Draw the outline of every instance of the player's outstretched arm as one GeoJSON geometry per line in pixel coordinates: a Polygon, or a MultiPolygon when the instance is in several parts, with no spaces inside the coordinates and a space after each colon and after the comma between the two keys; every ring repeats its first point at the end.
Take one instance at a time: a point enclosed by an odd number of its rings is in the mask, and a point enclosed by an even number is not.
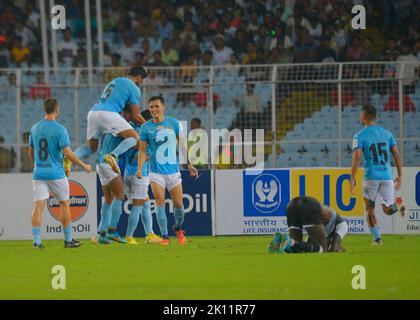
{"type": "Polygon", "coordinates": [[[400,189],[402,182],[402,165],[400,155],[397,146],[394,146],[390,148],[390,150],[394,157],[397,169],[397,172],[398,176],[395,180],[395,189],[398,191],[400,189]]]}
{"type": "Polygon", "coordinates": [[[354,195],[355,179],[355,177],[357,173],[361,157],[362,153],[362,150],[359,148],[354,151],[352,161],[351,175],[350,182],[350,191],[352,195],[354,195]]]}
{"type": "Polygon", "coordinates": [[[140,143],[138,155],[138,170],[136,174],[136,177],[140,179],[142,178],[142,170],[143,166],[147,159],[146,151],[147,147],[147,142],[143,141],[140,141],[140,143]]]}
{"type": "Polygon", "coordinates": [[[130,108],[131,113],[132,117],[132,121],[139,125],[140,125],[146,122],[146,121],[142,115],[141,116],[140,110],[140,106],[136,104],[137,105],[131,105],[130,108]]]}
{"type": "Polygon", "coordinates": [[[80,167],[88,173],[92,171],[92,169],[91,165],[85,163],[78,158],[72,151],[70,147],[67,147],[63,149],[63,154],[72,161],[72,162],[80,167]]]}

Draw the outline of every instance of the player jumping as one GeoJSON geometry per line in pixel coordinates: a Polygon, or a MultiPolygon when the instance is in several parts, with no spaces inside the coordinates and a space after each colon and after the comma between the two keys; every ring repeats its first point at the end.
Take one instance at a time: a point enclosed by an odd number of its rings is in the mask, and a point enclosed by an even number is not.
{"type": "MultiPolygon", "coordinates": [[[[165,190],[167,187],[174,205],[175,224],[173,229],[181,245],[185,245],[187,242],[185,235],[185,231],[181,229],[184,219],[185,213],[183,203],[183,196],[182,181],[176,151],[178,142],[183,145],[179,138],[182,127],[179,121],[173,117],[165,116],[165,108],[163,96],[156,96],[149,99],[149,109],[153,118],[145,123],[140,130],[140,150],[138,160],[138,171],[136,175],[138,178],[142,178],[142,171],[141,169],[146,161],[146,148],[150,147],[150,181],[152,189],[157,205],[157,218],[163,240],[161,245],[169,245],[170,243],[168,235],[167,220],[165,209],[165,190]]],[[[197,169],[189,163],[188,166],[191,176],[197,177],[198,173],[197,169]]]]}
{"type": "Polygon", "coordinates": [[[376,108],[370,105],[365,105],[362,109],[360,119],[364,128],[353,137],[353,156],[351,173],[350,190],[354,195],[355,178],[362,155],[363,154],[365,162],[365,168],[362,189],[367,215],[367,222],[374,241],[373,245],[383,244],[375,213],[375,200],[378,195],[381,197],[383,212],[388,215],[392,215],[398,211],[403,217],[405,213],[405,208],[402,203],[402,198],[400,197],[395,200],[394,195],[394,186],[397,191],[400,189],[402,181],[402,174],[401,161],[395,139],[389,131],[375,124],[377,113],[376,108]],[[393,156],[397,167],[398,176],[393,182],[392,170],[390,160],[390,152],[393,156]]]}
{"type": "Polygon", "coordinates": [[[43,247],[41,240],[41,224],[42,214],[45,204],[45,200],[49,199],[50,193],[53,193],[59,202],[60,210],[61,222],[63,226],[65,248],[74,248],[78,247],[82,244],[72,238],[72,233],[71,216],[69,198],[69,184],[63,166],[63,154],[76,164],[81,167],[88,173],[92,170],[91,166],[81,161],[71,150],[69,137],[66,128],[56,121],[59,114],[59,106],[56,99],[47,99],[44,103],[44,111],[45,115],[44,119],[35,124],[30,131],[29,148],[29,157],[34,161],[33,178],[33,191],[34,209],[32,215],[32,232],[34,239],[33,248],[42,249],[43,247]]]}
{"type": "MultiPolygon", "coordinates": [[[[142,169],[142,178],[138,179],[136,176],[138,169],[138,148],[131,148],[125,155],[125,166],[124,179],[127,197],[132,200],[132,207],[130,215],[128,219],[126,238],[128,244],[138,244],[133,236],[141,215],[142,223],[145,231],[146,237],[145,243],[152,244],[160,244],[163,239],[153,233],[153,220],[150,208],[150,201],[148,195],[149,184],[148,167],[148,162],[145,162],[142,169]]],[[[148,121],[151,117],[150,110],[146,110],[142,112],[143,117],[148,121]]],[[[139,133],[141,126],[132,123],[133,128],[139,133]]]]}
{"type": "Polygon", "coordinates": [[[315,198],[305,196],[303,197],[297,197],[291,200],[286,209],[287,217],[287,222],[289,230],[289,235],[282,235],[278,232],[268,247],[270,253],[303,253],[342,252],[341,242],[348,231],[348,227],[346,223],[332,208],[320,204],[315,198]],[[307,242],[303,242],[303,227],[309,235],[307,242]]]}
{"type": "MultiPolygon", "coordinates": [[[[138,144],[138,134],[125,119],[118,114],[124,109],[126,103],[130,105],[133,122],[140,124],[144,123],[145,119],[141,116],[139,108],[141,92],[139,86],[147,76],[146,70],[141,66],[134,66],[130,68],[127,77],[118,77],[111,81],[105,88],[100,98],[100,102],[94,105],[88,113],[87,122],[87,144],[77,149],[74,153],[80,158],[87,157],[97,151],[99,140],[104,132],[112,133],[115,136],[121,137],[122,141],[109,151],[109,153],[103,156],[103,161],[109,164],[116,173],[120,174],[120,170],[117,163],[117,157],[138,144]]],[[[71,161],[65,161],[66,172],[71,169],[71,161]]]]}

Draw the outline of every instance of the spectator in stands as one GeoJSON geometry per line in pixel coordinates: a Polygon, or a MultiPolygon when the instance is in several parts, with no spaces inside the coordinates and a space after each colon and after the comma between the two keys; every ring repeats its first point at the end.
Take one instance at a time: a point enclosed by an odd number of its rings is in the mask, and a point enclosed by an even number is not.
{"type": "MultiPolygon", "coordinates": [[[[189,148],[197,143],[201,143],[203,138],[204,140],[204,133],[200,130],[199,132],[198,129],[202,129],[201,125],[203,124],[199,118],[194,118],[191,120],[190,127],[190,132],[188,135],[188,146],[189,148]],[[193,130],[198,130],[196,131],[193,130]]],[[[189,160],[193,163],[196,168],[202,169],[206,167],[206,163],[205,154],[200,152],[201,150],[196,154],[192,155],[194,157],[193,158],[189,160]]]]}
{"type": "Polygon", "coordinates": [[[124,38],[124,45],[119,49],[118,53],[120,54],[122,63],[123,65],[128,66],[134,63],[135,60],[135,56],[138,50],[134,45],[134,42],[132,36],[128,36],[124,38]]]}
{"type": "Polygon", "coordinates": [[[208,66],[212,65],[213,57],[213,52],[209,50],[206,50],[201,56],[201,65],[204,66],[208,66]]]}
{"type": "Polygon", "coordinates": [[[5,39],[7,37],[4,37],[4,40],[3,42],[0,38],[0,68],[5,68],[9,67],[10,61],[10,53],[8,49],[5,44],[6,40],[5,39]]]}
{"type": "Polygon", "coordinates": [[[22,39],[22,43],[24,47],[32,48],[37,45],[37,40],[32,30],[19,21],[17,21],[15,27],[15,34],[22,39]]]}
{"type": "Polygon", "coordinates": [[[304,26],[308,29],[310,37],[315,40],[315,43],[319,43],[319,41],[323,33],[322,25],[319,21],[318,17],[316,16],[312,16],[309,20],[309,21],[308,25],[304,26]]]}
{"type": "Polygon", "coordinates": [[[25,173],[32,172],[33,170],[33,163],[31,159],[30,160],[28,150],[29,145],[29,141],[30,133],[29,132],[25,132],[22,136],[22,140],[24,145],[20,148],[21,160],[21,165],[20,172],[25,173]]]}
{"type": "Polygon", "coordinates": [[[191,21],[187,21],[189,22],[186,22],[184,30],[180,33],[179,37],[181,41],[185,44],[187,44],[191,42],[196,42],[197,40],[197,35],[193,28],[193,24],[191,21]]]}
{"type": "Polygon", "coordinates": [[[78,47],[76,56],[74,58],[73,63],[73,67],[78,68],[86,68],[87,66],[87,61],[86,50],[83,48],[79,48],[78,47]]]}
{"type": "Polygon", "coordinates": [[[257,125],[260,119],[259,115],[263,112],[263,108],[260,97],[254,94],[255,84],[251,83],[247,83],[247,92],[245,95],[234,98],[234,103],[237,108],[242,108],[238,116],[238,126],[245,128],[255,128],[257,125]]]}
{"type": "Polygon", "coordinates": [[[380,59],[379,58],[373,51],[372,53],[373,39],[370,37],[365,37],[363,40],[363,49],[364,49],[363,53],[360,58],[360,61],[364,61],[369,62],[377,61],[380,59]]]}
{"type": "Polygon", "coordinates": [[[164,64],[162,60],[162,54],[160,50],[156,50],[153,54],[153,61],[152,65],[155,66],[164,66],[164,64]]]}
{"type": "Polygon", "coordinates": [[[143,58],[142,65],[149,65],[152,63],[153,59],[153,54],[150,47],[150,42],[147,38],[143,40],[142,44],[142,48],[143,58]]]}
{"type": "Polygon", "coordinates": [[[12,168],[14,167],[15,160],[15,156],[16,156],[14,151],[13,148],[9,149],[8,149],[4,147],[4,143],[5,141],[3,136],[0,136],[0,173],[10,173],[12,168]]]}
{"type": "Polygon", "coordinates": [[[389,39],[387,48],[384,49],[381,54],[381,57],[383,61],[396,61],[400,55],[400,51],[398,49],[398,43],[396,39],[394,38],[390,38],[392,39],[389,39]]]}
{"type": "Polygon", "coordinates": [[[163,11],[160,16],[160,17],[159,21],[157,25],[157,29],[158,37],[161,38],[165,38],[172,39],[173,37],[173,33],[174,27],[172,23],[168,20],[168,16],[166,12],[164,11],[163,11]]]}
{"type": "Polygon", "coordinates": [[[330,38],[326,36],[322,36],[320,39],[320,44],[316,51],[315,61],[318,62],[335,62],[337,59],[337,55],[335,51],[330,46],[330,42],[331,42],[330,38]]]}
{"type": "Polygon", "coordinates": [[[164,38],[162,44],[162,49],[161,54],[162,62],[166,65],[177,65],[179,62],[179,57],[178,53],[172,46],[171,40],[168,38],[164,38]]]}
{"type": "MultiPolygon", "coordinates": [[[[384,111],[395,112],[399,112],[399,99],[398,94],[393,94],[389,96],[385,105],[384,111]]],[[[409,96],[407,95],[403,95],[403,111],[406,112],[416,112],[416,108],[413,102],[409,96]]]]}
{"type": "Polygon", "coordinates": [[[111,69],[106,69],[104,73],[103,78],[104,83],[108,83],[117,77],[121,77],[125,76],[125,72],[124,69],[120,68],[120,55],[116,53],[115,53],[111,55],[111,69]]]}
{"type": "Polygon", "coordinates": [[[233,52],[231,48],[226,46],[225,45],[225,41],[223,36],[221,35],[217,35],[214,42],[214,47],[212,48],[213,56],[213,64],[216,65],[226,65],[230,60],[231,55],[233,52]]]}
{"type": "Polygon", "coordinates": [[[238,56],[236,53],[232,53],[231,56],[229,64],[226,65],[226,69],[231,75],[235,76],[239,76],[241,72],[241,68],[239,62],[238,56]]]}
{"type": "Polygon", "coordinates": [[[305,28],[302,28],[300,32],[299,40],[297,46],[296,46],[294,51],[295,55],[295,62],[302,63],[306,63],[313,62],[315,61],[316,51],[316,46],[314,42],[312,40],[309,35],[309,31],[305,28]]]}
{"type": "Polygon", "coordinates": [[[71,29],[68,28],[64,30],[63,35],[63,41],[58,42],[57,49],[59,58],[61,63],[63,63],[65,67],[72,67],[73,65],[74,58],[75,58],[77,54],[78,46],[72,39],[72,33],[71,29]]]}
{"type": "Polygon", "coordinates": [[[43,99],[43,100],[47,99],[51,97],[51,89],[50,85],[45,82],[44,76],[44,72],[40,71],[39,70],[36,74],[36,83],[31,86],[28,93],[28,99],[43,99]]]}
{"type": "Polygon", "coordinates": [[[358,61],[360,60],[363,53],[363,47],[362,49],[360,38],[356,36],[351,41],[351,45],[347,50],[345,55],[345,59],[348,61],[358,61]]]}
{"type": "Polygon", "coordinates": [[[249,37],[244,29],[238,29],[235,34],[235,37],[232,43],[232,49],[237,55],[242,56],[246,51],[246,45],[249,40],[250,37],[249,37]]]}
{"type": "Polygon", "coordinates": [[[148,77],[143,81],[143,85],[147,87],[147,90],[155,95],[159,95],[159,94],[161,90],[164,85],[164,80],[157,71],[156,69],[150,67],[148,77]]]}
{"type": "Polygon", "coordinates": [[[146,14],[139,16],[139,22],[135,23],[134,30],[137,36],[141,38],[152,38],[156,37],[157,31],[156,27],[152,20],[151,20],[147,14],[146,14]]]}
{"type": "Polygon", "coordinates": [[[13,41],[13,45],[11,49],[11,53],[12,61],[16,67],[27,67],[28,65],[30,54],[30,50],[29,48],[24,46],[22,42],[22,37],[18,37],[13,41]]]}
{"type": "Polygon", "coordinates": [[[404,43],[401,47],[401,54],[396,61],[401,62],[406,62],[405,68],[403,70],[403,74],[400,74],[401,69],[400,65],[397,65],[397,76],[400,76],[404,78],[403,82],[404,86],[405,94],[409,94],[414,91],[415,81],[415,74],[416,68],[420,67],[420,64],[417,59],[412,52],[411,46],[407,43],[404,43]]]}
{"type": "Polygon", "coordinates": [[[245,55],[243,56],[242,61],[243,64],[254,64],[256,60],[256,48],[253,42],[252,43],[251,41],[247,43],[247,51],[245,55]]]}

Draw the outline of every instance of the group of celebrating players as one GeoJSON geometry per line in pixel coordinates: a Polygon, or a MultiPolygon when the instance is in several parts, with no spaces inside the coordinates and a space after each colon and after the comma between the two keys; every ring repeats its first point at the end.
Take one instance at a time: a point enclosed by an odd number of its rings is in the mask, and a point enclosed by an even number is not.
{"type": "MultiPolygon", "coordinates": [[[[178,119],[165,115],[164,98],[160,96],[150,97],[149,102],[149,109],[140,113],[140,102],[141,92],[139,86],[147,76],[147,71],[141,66],[131,66],[127,77],[114,78],[105,88],[98,103],[94,105],[88,113],[87,136],[87,144],[79,148],[73,153],[69,147],[70,143],[66,128],[56,121],[59,113],[59,105],[55,99],[49,99],[44,102],[45,118],[34,125],[30,132],[29,153],[34,161],[33,182],[34,208],[32,216],[32,232],[34,239],[33,248],[43,248],[41,241],[41,217],[45,202],[51,192],[59,202],[64,234],[64,247],[80,247],[81,242],[73,239],[69,201],[69,189],[68,178],[73,163],[90,172],[93,168],[81,160],[96,152],[99,146],[99,154],[96,170],[101,182],[105,200],[101,209],[101,218],[97,235],[91,240],[98,244],[110,244],[114,241],[119,243],[138,244],[133,236],[141,216],[146,236],[146,243],[165,245],[170,245],[167,218],[165,208],[165,191],[168,190],[174,205],[175,224],[173,230],[180,244],[184,246],[187,242],[183,228],[184,214],[182,182],[177,155],[178,146],[185,146],[180,139],[180,133],[183,129],[178,119]],[[116,229],[122,212],[122,204],[126,195],[132,202],[132,208],[128,222],[126,236],[122,237],[116,229]],[[157,207],[156,214],[161,236],[154,234],[148,193],[150,184],[157,207]]],[[[188,163],[188,168],[192,177],[198,177],[198,172],[192,164],[188,163]]]]}
{"type": "MultiPolygon", "coordinates": [[[[110,244],[114,241],[119,243],[138,244],[133,236],[141,217],[146,236],[146,243],[165,245],[170,244],[165,204],[165,192],[167,188],[173,202],[175,223],[173,229],[180,245],[188,243],[183,228],[184,214],[182,182],[177,154],[178,146],[184,146],[179,134],[183,129],[178,119],[165,115],[165,105],[163,96],[150,97],[148,109],[140,113],[140,102],[141,92],[139,86],[147,76],[147,71],[141,66],[132,66],[126,77],[115,78],[105,88],[98,103],[90,109],[87,119],[87,144],[72,152],[66,128],[56,121],[59,113],[59,104],[54,98],[44,101],[45,118],[33,126],[30,133],[29,154],[34,161],[33,180],[33,191],[34,209],[32,215],[33,248],[43,248],[41,241],[41,217],[46,201],[52,192],[59,202],[64,234],[64,246],[68,248],[80,247],[81,243],[72,237],[68,176],[73,163],[90,172],[93,168],[81,160],[96,152],[99,146],[99,157],[96,169],[100,179],[105,199],[101,209],[101,218],[97,235],[91,240],[98,244],[110,244]],[[126,195],[133,202],[125,237],[118,234],[117,227],[122,211],[122,205],[126,195]],[[160,231],[160,237],[154,233],[148,193],[150,184],[157,206],[156,215],[160,231]]],[[[361,113],[361,123],[365,128],[355,135],[353,142],[353,158],[350,183],[350,190],[354,195],[355,177],[363,153],[365,168],[362,190],[365,203],[367,222],[375,245],[383,244],[375,212],[375,203],[377,196],[381,197],[383,210],[388,216],[399,212],[403,216],[405,212],[401,197],[394,199],[394,189],[399,191],[402,181],[401,161],[395,139],[391,133],[375,123],[377,112],[373,106],[365,105],[361,113]],[[394,156],[399,176],[393,181],[389,152],[394,156]]],[[[286,209],[289,233],[284,235],[277,232],[268,247],[270,253],[339,252],[345,251],[341,243],[348,231],[347,223],[331,208],[318,202],[315,198],[303,196],[292,199],[286,209]],[[307,241],[303,241],[303,228],[309,234],[307,241]]],[[[189,162],[188,167],[191,177],[198,177],[198,170],[189,162]]]]}

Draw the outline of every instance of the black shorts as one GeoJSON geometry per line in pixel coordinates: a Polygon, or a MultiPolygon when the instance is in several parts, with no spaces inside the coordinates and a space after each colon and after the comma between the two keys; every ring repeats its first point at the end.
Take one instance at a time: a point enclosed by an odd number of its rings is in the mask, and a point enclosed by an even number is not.
{"type": "Polygon", "coordinates": [[[288,228],[300,229],[317,225],[324,223],[321,212],[321,205],[314,197],[297,197],[291,200],[286,209],[288,228]]]}

